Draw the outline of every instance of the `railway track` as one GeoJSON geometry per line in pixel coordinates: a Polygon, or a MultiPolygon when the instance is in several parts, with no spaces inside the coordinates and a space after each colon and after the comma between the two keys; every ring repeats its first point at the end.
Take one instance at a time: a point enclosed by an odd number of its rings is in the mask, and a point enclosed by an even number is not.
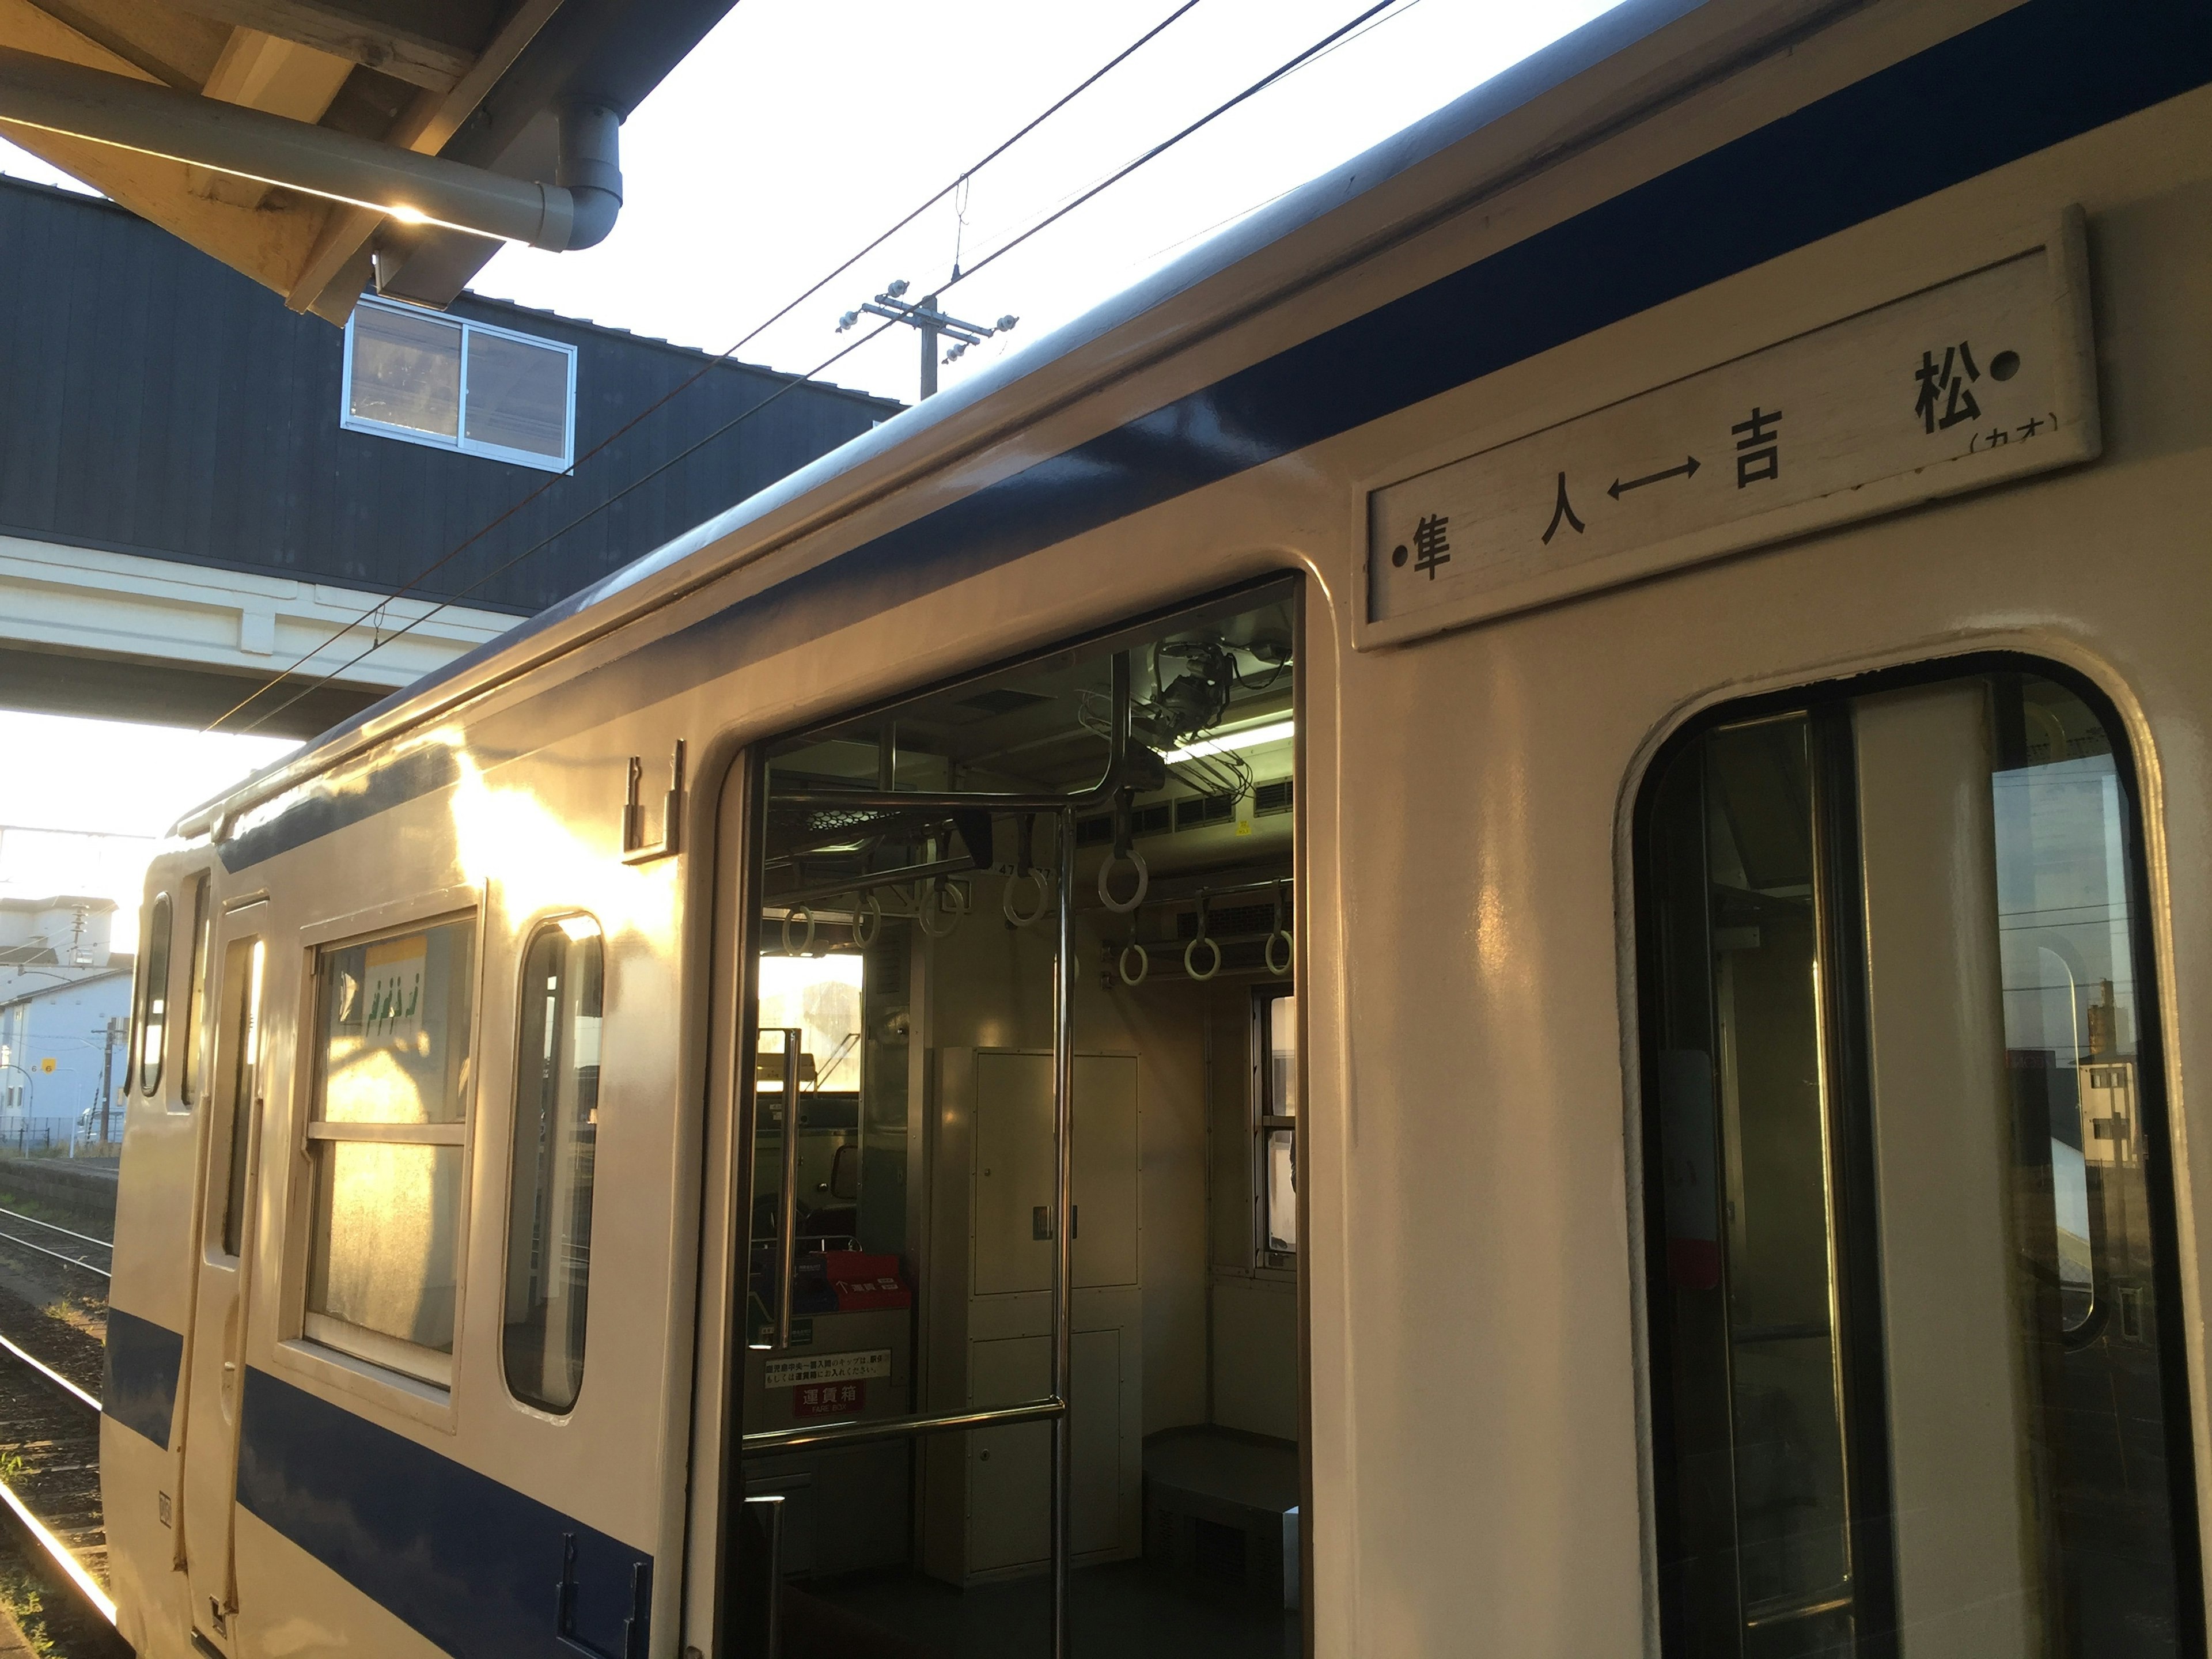
{"type": "Polygon", "coordinates": [[[106,1291],[112,1245],[94,1235],[0,1206],[0,1500],[29,1546],[25,1553],[70,1585],[107,1631],[83,1631],[75,1643],[48,1618],[57,1654],[116,1650],[99,1473],[100,1407],[106,1291]]]}

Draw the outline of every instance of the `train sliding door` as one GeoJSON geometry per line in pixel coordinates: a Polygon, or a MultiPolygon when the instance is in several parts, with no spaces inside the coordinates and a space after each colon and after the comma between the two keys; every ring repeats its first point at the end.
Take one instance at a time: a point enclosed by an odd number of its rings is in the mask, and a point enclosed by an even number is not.
{"type": "Polygon", "coordinates": [[[263,1107],[259,1051],[268,945],[265,902],[228,912],[218,925],[216,943],[219,969],[211,1090],[198,1160],[200,1235],[195,1239],[193,1308],[187,1352],[179,1530],[191,1592],[193,1625],[201,1642],[224,1654],[233,1651],[231,1620],[238,1607],[234,1555],[234,1509],[246,1320],[249,1308],[252,1176],[263,1107]]]}
{"type": "Polygon", "coordinates": [[[2167,1147],[2132,775],[2116,719],[2087,686],[2008,659],[1977,672],[1723,713],[1674,746],[1646,785],[1638,826],[1641,1000],[1665,1652],[1671,1656],[2141,1656],[2200,1652],[2203,1636],[2167,1147]]]}
{"type": "Polygon", "coordinates": [[[1297,1641],[1296,1572],[1283,1566],[1302,1496],[1294,1221],[1256,1200],[1270,1136],[1289,1193],[1296,1074],[1287,1016],[1272,1028],[1291,1063],[1267,1068],[1248,1053],[1260,1001],[1292,1010],[1294,586],[1282,583],[805,732],[769,745],[746,776],[738,963],[730,1312],[735,1454],[725,1482],[723,1655],[1061,1655],[1087,1634],[1101,1652],[1146,1629],[1158,1651],[1274,1659],[1297,1641]],[[1232,1270],[1240,1338],[1218,1376],[1210,1280],[1232,1270]],[[1252,1155],[1225,1176],[1205,1156],[1217,1132],[1252,1155]],[[1225,1259],[1208,1220],[1224,1211],[1251,1220],[1225,1259]],[[1254,1097],[1252,1078],[1279,1072],[1273,1107],[1254,1097]]]}

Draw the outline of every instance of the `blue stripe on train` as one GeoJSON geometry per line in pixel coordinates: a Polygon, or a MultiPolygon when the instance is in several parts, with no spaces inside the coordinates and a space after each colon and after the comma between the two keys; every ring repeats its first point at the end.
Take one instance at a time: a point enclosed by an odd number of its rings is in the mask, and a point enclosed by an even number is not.
{"type": "Polygon", "coordinates": [[[111,1304],[107,1317],[101,1402],[102,1413],[167,1449],[170,1443],[183,1345],[181,1335],[111,1304]]]}
{"type": "MultiPolygon", "coordinates": [[[[649,1592],[653,1558],[411,1440],[250,1366],[246,1375],[237,1496],[242,1506],[457,1659],[578,1659],[578,1650],[556,1639],[556,1618],[565,1574],[571,1585],[574,1638],[614,1659],[621,1656],[635,1589],[649,1592]]],[[[103,1413],[165,1449],[169,1445],[183,1344],[181,1335],[118,1308],[109,1310],[103,1413]]]]}
{"type": "MultiPolygon", "coordinates": [[[[645,647],[550,690],[532,705],[532,728],[542,742],[640,702],[666,697],[889,608],[1352,429],[2212,81],[2212,8],[2200,0],[2032,0],[1481,260],[1066,452],[976,491],[645,647]]],[[[396,789],[369,788],[293,807],[222,854],[238,870],[439,786],[413,775],[396,789]]]]}
{"type": "Polygon", "coordinates": [[[238,1486],[240,1504],[457,1659],[577,1659],[577,1650],[556,1638],[556,1610],[566,1571],[572,1584],[575,1639],[603,1655],[622,1656],[634,1587],[649,1591],[652,1557],[428,1448],[255,1368],[246,1372],[238,1486]]]}
{"type": "Polygon", "coordinates": [[[310,785],[304,797],[266,823],[252,826],[221,845],[218,851],[227,870],[235,872],[378,813],[448,786],[459,776],[459,767],[451,746],[433,742],[411,750],[358,777],[338,782],[322,778],[310,785]]]}

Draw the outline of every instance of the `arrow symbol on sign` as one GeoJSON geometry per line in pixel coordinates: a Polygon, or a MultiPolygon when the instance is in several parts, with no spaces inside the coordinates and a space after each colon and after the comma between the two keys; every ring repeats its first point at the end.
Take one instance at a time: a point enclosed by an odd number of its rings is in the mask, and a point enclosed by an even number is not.
{"type": "Polygon", "coordinates": [[[1683,465],[1624,483],[1617,477],[1607,493],[1617,501],[1625,492],[1679,476],[1686,477],[1693,476],[1701,465],[1694,456],[1688,456],[1683,465]]]}

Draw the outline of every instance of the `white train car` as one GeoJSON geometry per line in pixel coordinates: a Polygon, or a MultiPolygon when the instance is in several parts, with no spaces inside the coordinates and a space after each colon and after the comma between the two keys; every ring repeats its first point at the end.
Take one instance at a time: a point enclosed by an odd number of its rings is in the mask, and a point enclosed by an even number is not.
{"type": "Polygon", "coordinates": [[[113,1285],[101,1459],[120,1626],[141,1654],[725,1656],[1036,1654],[2168,1656],[2205,1650],[2206,1234],[2212,1150],[2186,1090],[2212,1046],[2212,10],[2187,0],[1635,0],[1019,358],[899,419],[326,737],[184,823],[151,872],[113,1285]]]}

